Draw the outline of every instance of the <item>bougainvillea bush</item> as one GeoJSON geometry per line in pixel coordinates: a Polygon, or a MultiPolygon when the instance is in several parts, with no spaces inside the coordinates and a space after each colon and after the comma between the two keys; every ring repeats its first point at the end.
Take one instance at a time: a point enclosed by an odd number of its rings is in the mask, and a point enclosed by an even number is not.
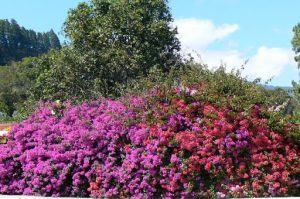
{"type": "Polygon", "coordinates": [[[275,131],[271,128],[269,120],[263,113],[264,107],[256,103],[247,109],[234,109],[226,103],[214,104],[201,99],[203,91],[199,85],[189,88],[173,88],[168,94],[159,88],[153,89],[145,95],[125,97],[119,101],[103,100],[75,105],[68,103],[46,103],[27,120],[15,126],[9,134],[7,144],[0,146],[0,193],[54,196],[86,196],[112,198],[188,198],[280,196],[300,196],[300,155],[299,146],[287,135],[296,128],[291,124],[284,124],[275,131]]]}
{"type": "Polygon", "coordinates": [[[89,192],[87,191],[95,165],[103,162],[109,154],[115,153],[121,138],[126,131],[125,126],[119,118],[129,117],[125,107],[120,102],[110,101],[102,101],[100,102],[85,103],[79,106],[75,106],[67,105],[63,107],[59,104],[46,104],[39,110],[34,113],[32,117],[13,128],[8,137],[9,141],[6,145],[0,145],[0,192],[6,194],[33,194],[57,196],[88,196],[89,192]]]}

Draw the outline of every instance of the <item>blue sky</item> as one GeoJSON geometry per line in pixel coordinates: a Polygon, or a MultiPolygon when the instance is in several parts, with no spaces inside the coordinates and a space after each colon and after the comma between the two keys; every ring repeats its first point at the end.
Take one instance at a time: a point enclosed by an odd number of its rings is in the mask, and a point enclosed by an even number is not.
{"type": "MultiPolygon", "coordinates": [[[[299,81],[299,71],[293,59],[294,56],[290,42],[293,36],[292,29],[294,25],[300,22],[299,12],[300,0],[253,0],[249,1],[245,0],[170,0],[170,5],[171,11],[175,20],[174,24],[178,27],[179,37],[182,42],[183,49],[183,53],[191,53],[197,56],[199,61],[209,65],[211,67],[215,67],[223,63],[230,69],[234,67],[239,67],[248,59],[244,74],[251,78],[260,77],[265,81],[273,76],[272,85],[289,86],[292,80],[299,81]]],[[[82,0],[1,0],[0,15],[0,19],[9,18],[15,18],[21,26],[39,31],[47,31],[52,28],[57,33],[61,32],[61,28],[66,18],[68,10],[75,7],[82,0]]],[[[63,39],[62,34],[59,38],[63,39]]]]}
{"type": "MultiPolygon", "coordinates": [[[[25,27],[25,28],[43,32],[48,31],[52,28],[56,33],[61,33],[62,27],[65,20],[68,12],[71,8],[75,8],[79,2],[82,2],[82,0],[0,0],[1,5],[0,8],[0,19],[9,19],[14,18],[20,25],[25,27]]],[[[60,35],[60,39],[63,40],[64,36],[60,35]]]]}

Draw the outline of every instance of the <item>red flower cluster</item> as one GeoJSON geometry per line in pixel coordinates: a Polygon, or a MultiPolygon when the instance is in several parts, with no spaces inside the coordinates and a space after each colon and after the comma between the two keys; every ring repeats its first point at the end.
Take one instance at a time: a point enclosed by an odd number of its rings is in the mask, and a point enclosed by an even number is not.
{"type": "MultiPolygon", "coordinates": [[[[225,107],[218,107],[210,103],[198,101],[196,96],[177,89],[171,99],[167,100],[166,96],[160,91],[152,92],[151,96],[145,97],[139,105],[135,107],[133,103],[130,104],[139,116],[144,128],[149,130],[149,135],[144,141],[142,146],[134,146],[136,150],[143,148],[145,154],[156,154],[162,161],[158,164],[152,164],[151,170],[144,173],[152,173],[154,179],[151,183],[156,192],[150,196],[191,198],[198,197],[244,197],[277,196],[299,195],[300,177],[300,154],[298,146],[284,136],[286,132],[273,132],[268,125],[268,120],[262,117],[261,108],[255,104],[249,112],[238,111],[225,107]]],[[[150,195],[133,195],[140,198],[150,195]]],[[[139,171],[147,168],[139,167],[139,171]]],[[[120,192],[125,193],[120,187],[120,192]]]]}
{"type": "Polygon", "coordinates": [[[154,141],[158,141],[157,148],[153,149],[161,158],[162,163],[155,168],[160,172],[154,177],[159,180],[154,184],[161,196],[177,197],[181,196],[194,197],[243,197],[276,196],[299,195],[300,180],[300,154],[298,146],[284,136],[285,132],[273,132],[268,125],[268,120],[262,117],[260,107],[255,104],[249,112],[233,110],[227,107],[218,107],[208,103],[204,104],[196,100],[191,96],[187,99],[182,97],[181,92],[174,93],[173,99],[166,101],[164,95],[160,92],[153,101],[152,97],[144,99],[146,105],[140,110],[140,114],[147,114],[143,120],[146,129],[150,129],[149,137],[144,141],[144,147],[154,141]]]}

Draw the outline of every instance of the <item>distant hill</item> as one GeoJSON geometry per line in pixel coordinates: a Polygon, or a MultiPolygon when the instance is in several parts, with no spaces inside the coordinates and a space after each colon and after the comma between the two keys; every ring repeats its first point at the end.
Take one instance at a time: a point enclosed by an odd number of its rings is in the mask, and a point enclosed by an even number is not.
{"type": "Polygon", "coordinates": [[[289,95],[293,95],[293,91],[292,93],[293,87],[283,86],[279,86],[265,85],[260,85],[269,90],[282,89],[286,91],[286,93],[287,91],[289,95]]]}
{"type": "Polygon", "coordinates": [[[60,42],[57,36],[53,30],[43,33],[32,31],[34,30],[27,29],[21,26],[13,19],[9,21],[10,20],[0,20],[0,65],[5,65],[12,61],[18,61],[25,57],[34,56],[47,52],[51,48],[57,49],[61,48],[60,42]]]}
{"type": "Polygon", "coordinates": [[[293,89],[293,87],[283,86],[277,86],[267,85],[263,85],[266,89],[273,90],[280,88],[284,90],[288,90],[293,89]]]}

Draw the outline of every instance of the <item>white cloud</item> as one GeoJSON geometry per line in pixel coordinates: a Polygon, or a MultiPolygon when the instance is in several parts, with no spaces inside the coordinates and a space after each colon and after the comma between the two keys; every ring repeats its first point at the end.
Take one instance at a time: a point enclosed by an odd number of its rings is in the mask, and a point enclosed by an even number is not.
{"type": "Polygon", "coordinates": [[[235,50],[229,50],[225,51],[219,50],[204,50],[200,51],[194,50],[190,48],[184,48],[183,53],[185,55],[190,54],[195,60],[197,62],[208,65],[209,68],[215,68],[220,66],[221,64],[226,65],[227,69],[231,70],[232,68],[236,68],[242,66],[245,61],[244,57],[243,56],[239,51],[235,50]]]}
{"type": "Polygon", "coordinates": [[[186,18],[188,19],[183,19],[175,20],[174,25],[178,27],[179,38],[183,46],[198,50],[200,50],[204,49],[210,44],[218,40],[220,40],[235,32],[240,28],[237,24],[224,24],[220,26],[215,26],[213,22],[209,20],[205,20],[193,18],[186,18]]]}
{"type": "Polygon", "coordinates": [[[216,67],[220,66],[221,64],[225,64],[227,68],[231,70],[233,68],[239,68],[245,61],[242,54],[239,51],[235,50],[229,50],[227,51],[204,51],[203,54],[203,61],[209,65],[216,67]]]}
{"type": "Polygon", "coordinates": [[[255,55],[250,58],[245,72],[251,76],[260,77],[264,80],[280,75],[284,68],[285,67],[289,65],[293,65],[296,66],[296,62],[294,60],[294,54],[291,50],[283,48],[270,48],[263,46],[259,48],[258,49],[255,55]]]}
{"type": "Polygon", "coordinates": [[[234,42],[235,45],[231,46],[230,50],[209,50],[207,47],[211,44],[219,40],[223,40],[231,34],[237,31],[240,27],[236,24],[224,24],[220,26],[216,26],[212,21],[192,18],[184,19],[177,20],[173,23],[178,27],[179,38],[182,44],[184,53],[189,53],[194,57],[196,61],[206,64],[211,68],[220,66],[221,64],[225,64],[229,71],[233,68],[240,68],[248,59],[249,61],[246,66],[243,74],[249,76],[251,79],[260,77],[263,80],[267,80],[270,78],[279,76],[281,74],[285,67],[296,66],[294,59],[294,54],[292,50],[284,48],[269,47],[263,46],[259,47],[254,55],[247,56],[238,50],[234,49],[239,45],[230,39],[229,42],[234,42]]]}
{"type": "Polygon", "coordinates": [[[269,48],[262,45],[253,56],[247,57],[237,50],[219,51],[204,50],[200,52],[199,51],[187,50],[184,52],[190,53],[194,57],[196,61],[205,64],[207,64],[209,68],[214,68],[224,64],[228,70],[240,68],[248,60],[247,64],[244,67],[243,75],[248,76],[252,79],[256,78],[260,78],[263,80],[267,80],[273,77],[277,77],[281,74],[285,67],[292,66],[296,67],[296,63],[293,58],[294,54],[291,50],[283,48],[269,48]]]}

